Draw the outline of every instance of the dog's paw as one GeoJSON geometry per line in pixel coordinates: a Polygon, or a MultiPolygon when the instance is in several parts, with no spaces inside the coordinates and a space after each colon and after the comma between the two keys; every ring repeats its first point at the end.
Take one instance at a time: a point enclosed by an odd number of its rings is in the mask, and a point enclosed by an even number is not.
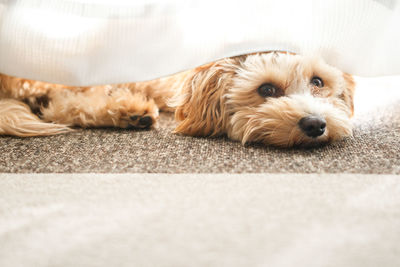
{"type": "Polygon", "coordinates": [[[149,98],[141,93],[132,93],[129,91],[122,89],[113,93],[109,98],[109,102],[108,107],[110,107],[108,113],[115,126],[126,129],[150,129],[156,122],[159,117],[159,110],[153,99],[149,98]]]}
{"type": "Polygon", "coordinates": [[[128,124],[126,128],[127,129],[147,129],[151,128],[151,126],[155,124],[156,120],[156,117],[151,116],[153,115],[144,114],[142,115],[133,115],[129,116],[129,119],[127,120],[128,124]]]}

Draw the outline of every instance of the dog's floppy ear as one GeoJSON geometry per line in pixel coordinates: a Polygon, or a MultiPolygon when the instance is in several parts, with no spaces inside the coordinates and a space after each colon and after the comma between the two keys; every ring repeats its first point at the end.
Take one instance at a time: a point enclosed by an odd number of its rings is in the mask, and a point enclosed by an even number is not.
{"type": "Polygon", "coordinates": [[[356,84],[351,74],[345,73],[343,75],[345,82],[345,88],[342,97],[346,104],[349,108],[351,112],[351,114],[349,115],[353,116],[354,114],[354,96],[355,86],[356,84]]]}
{"type": "Polygon", "coordinates": [[[180,123],[175,130],[175,132],[194,136],[214,136],[223,134],[226,127],[226,119],[224,100],[224,95],[232,80],[234,73],[230,67],[216,63],[212,63],[198,68],[189,74],[180,91],[171,101],[172,105],[176,107],[175,113],[175,117],[180,123]]]}

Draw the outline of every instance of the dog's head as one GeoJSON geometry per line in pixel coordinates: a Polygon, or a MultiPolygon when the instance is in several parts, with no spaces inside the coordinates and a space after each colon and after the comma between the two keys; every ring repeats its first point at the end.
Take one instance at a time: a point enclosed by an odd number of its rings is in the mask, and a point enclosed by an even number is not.
{"type": "Polygon", "coordinates": [[[173,101],[176,108],[176,118],[182,122],[176,127],[176,132],[192,135],[203,136],[226,134],[231,138],[243,142],[259,142],[286,147],[297,145],[314,145],[339,139],[352,133],[350,118],[353,113],[353,104],[354,82],[351,76],[329,65],[318,59],[312,59],[297,55],[282,53],[265,53],[226,59],[196,69],[191,73],[173,101]]]}

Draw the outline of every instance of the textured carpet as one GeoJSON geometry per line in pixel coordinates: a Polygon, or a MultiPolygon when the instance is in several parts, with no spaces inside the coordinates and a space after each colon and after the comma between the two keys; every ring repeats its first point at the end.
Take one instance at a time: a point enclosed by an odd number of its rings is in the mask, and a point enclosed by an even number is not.
{"type": "Polygon", "coordinates": [[[162,114],[158,129],[149,131],[134,131],[110,129],[97,129],[79,130],[73,133],[50,137],[30,138],[0,137],[0,172],[137,172],[190,173],[216,173],[223,172],[240,173],[281,172],[304,173],[314,172],[321,173],[361,173],[400,174],[400,79],[358,79],[354,136],[330,145],[314,149],[281,149],[259,145],[243,146],[239,143],[223,138],[196,138],[171,134],[175,124],[171,114],[162,114]]]}

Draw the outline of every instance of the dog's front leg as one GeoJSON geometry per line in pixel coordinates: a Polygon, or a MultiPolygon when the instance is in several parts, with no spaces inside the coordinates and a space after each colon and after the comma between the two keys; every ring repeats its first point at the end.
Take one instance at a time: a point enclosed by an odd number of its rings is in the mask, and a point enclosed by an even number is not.
{"type": "Polygon", "coordinates": [[[98,86],[71,90],[71,89],[52,90],[49,95],[49,102],[47,107],[41,109],[41,118],[46,121],[78,126],[85,127],[116,127],[132,129],[139,128],[148,128],[152,126],[158,118],[158,108],[154,101],[141,92],[133,92],[127,88],[121,88],[110,86],[98,86]]]}

